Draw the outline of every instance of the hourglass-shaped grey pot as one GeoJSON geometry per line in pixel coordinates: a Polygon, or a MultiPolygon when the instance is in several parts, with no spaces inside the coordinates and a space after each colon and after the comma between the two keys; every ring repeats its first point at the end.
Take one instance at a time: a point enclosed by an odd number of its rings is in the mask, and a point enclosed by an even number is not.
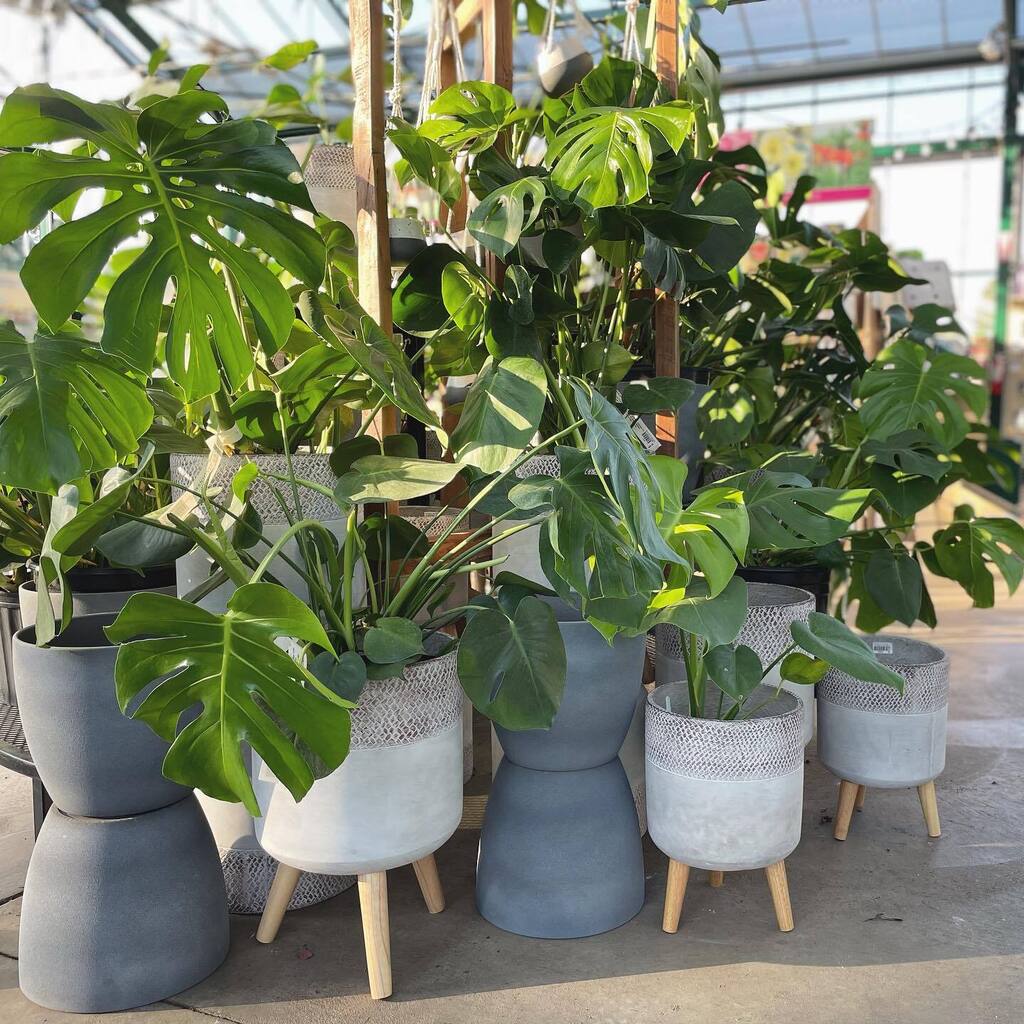
{"type": "Polygon", "coordinates": [[[567,679],[562,703],[550,730],[513,731],[497,728],[504,755],[493,782],[481,836],[477,876],[477,907],[484,918],[504,930],[532,937],[569,938],[601,933],[622,925],[641,910],[645,895],[642,847],[633,795],[618,754],[632,719],[644,657],[644,637],[617,638],[610,647],[598,632],[563,606],[555,608],[567,655],[567,679]]]}

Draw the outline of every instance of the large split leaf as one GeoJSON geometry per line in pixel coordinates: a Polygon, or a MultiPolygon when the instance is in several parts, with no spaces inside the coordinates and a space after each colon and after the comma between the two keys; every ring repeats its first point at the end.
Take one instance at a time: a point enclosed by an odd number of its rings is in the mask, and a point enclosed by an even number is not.
{"type": "Polygon", "coordinates": [[[358,504],[377,501],[406,501],[437,492],[453,480],[464,467],[458,463],[384,455],[369,455],[357,459],[336,485],[335,493],[339,501],[348,504],[358,504]]]}
{"type": "Polygon", "coordinates": [[[870,647],[839,620],[819,612],[810,612],[807,622],[795,621],[790,627],[793,638],[803,650],[857,679],[889,686],[902,692],[903,681],[901,676],[878,661],[870,647]]]}
{"type": "Polygon", "coordinates": [[[124,362],[74,334],[40,335],[25,340],[9,322],[0,326],[0,480],[6,486],[55,494],[61,485],[110,468],[120,459],[138,450],[139,440],[153,421],[153,412],[143,384],[136,380],[124,362]]]}
{"type": "Polygon", "coordinates": [[[298,163],[268,122],[246,119],[209,123],[208,115],[226,115],[227,105],[215,94],[193,88],[134,110],[113,103],[92,103],[42,84],[15,89],[0,112],[0,146],[21,147],[78,139],[91,143],[97,155],[66,155],[43,150],[10,153],[0,158],[0,242],[10,241],[38,224],[50,209],[81,190],[104,190],[106,200],[100,208],[47,233],[26,259],[21,277],[42,319],[53,331],[60,328],[91,289],[117,245],[141,233],[148,236],[148,245],[112,285],[105,304],[102,346],[147,374],[154,364],[165,291],[172,280],[176,290],[163,353],[169,372],[191,402],[216,391],[223,380],[229,390],[241,384],[253,367],[253,355],[235,311],[224,275],[211,262],[223,264],[249,309],[264,349],[272,354],[286,342],[293,320],[292,301],[276,276],[250,249],[264,253],[313,288],[322,280],[326,253],[319,234],[292,216],[254,197],[287,203],[313,212],[298,163]],[[242,246],[228,240],[223,229],[231,229],[245,238],[242,246]]]}
{"type": "Polygon", "coordinates": [[[311,787],[315,774],[296,745],[296,739],[333,771],[348,753],[350,706],[277,645],[281,637],[309,643],[334,654],[320,621],[298,598],[274,583],[254,583],[238,587],[220,615],[165,594],[133,594],[106,634],[120,646],[115,667],[116,696],[123,711],[144,692],[148,692],[131,714],[171,744],[163,765],[165,776],[218,799],[243,803],[254,816],[260,814],[243,755],[243,744],[249,744],[297,800],[311,787]],[[191,710],[201,703],[201,713],[192,719],[191,710]]]}
{"type": "Polygon", "coordinates": [[[870,439],[885,439],[904,431],[919,430],[950,448],[962,441],[969,429],[965,409],[980,418],[987,409],[988,397],[984,371],[974,360],[947,352],[936,351],[909,340],[900,340],[886,347],[871,365],[861,381],[858,395],[864,401],[858,415],[870,439]]]}
{"type": "Polygon", "coordinates": [[[924,556],[929,569],[960,584],[978,607],[992,607],[995,598],[992,568],[996,569],[1003,577],[1011,594],[1016,590],[1024,576],[1024,527],[1014,520],[1007,518],[975,518],[967,507],[960,507],[953,523],[933,535],[933,551],[925,551],[924,556]]]}
{"type": "Polygon", "coordinates": [[[537,177],[526,177],[497,189],[480,202],[467,221],[467,229],[476,240],[503,260],[518,243],[521,235],[530,228],[540,215],[546,196],[543,182],[537,177]]]}

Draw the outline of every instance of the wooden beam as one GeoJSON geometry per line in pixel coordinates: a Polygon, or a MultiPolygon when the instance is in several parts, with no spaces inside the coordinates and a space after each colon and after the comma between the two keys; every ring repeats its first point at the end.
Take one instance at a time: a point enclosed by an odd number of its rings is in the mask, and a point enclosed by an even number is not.
{"type": "MultiPolygon", "coordinates": [[[[656,18],[654,44],[657,76],[673,97],[678,95],[680,31],[678,7],[678,0],[653,0],[653,11],[656,18]]],[[[678,377],[680,368],[679,335],[679,304],[665,294],[659,294],[654,311],[655,372],[657,376],[678,377]]],[[[656,418],[656,433],[663,454],[677,455],[675,411],[659,413],[656,418]]]]}
{"type": "MultiPolygon", "coordinates": [[[[513,80],[513,46],[514,0],[488,0],[484,5],[482,38],[483,54],[483,79],[511,91],[513,80]]],[[[485,271],[500,291],[503,284],[505,267],[503,263],[490,251],[485,256],[485,271]]],[[[506,145],[506,140],[500,137],[495,145],[502,147],[506,145]]]]}
{"type": "MultiPolygon", "coordinates": [[[[353,145],[357,195],[356,237],[358,256],[358,295],[361,305],[389,336],[392,332],[389,216],[384,147],[385,118],[384,107],[384,26],[381,0],[351,0],[349,5],[351,58],[354,90],[353,127],[353,145]]],[[[398,409],[388,406],[379,416],[373,432],[381,436],[399,432],[398,409]]]]}
{"type": "MultiPolygon", "coordinates": [[[[486,5],[484,0],[461,0],[456,7],[456,24],[460,35],[460,39],[465,40],[471,35],[475,23],[482,15],[486,5]]],[[[451,44],[446,42],[446,46],[451,44]]]]}

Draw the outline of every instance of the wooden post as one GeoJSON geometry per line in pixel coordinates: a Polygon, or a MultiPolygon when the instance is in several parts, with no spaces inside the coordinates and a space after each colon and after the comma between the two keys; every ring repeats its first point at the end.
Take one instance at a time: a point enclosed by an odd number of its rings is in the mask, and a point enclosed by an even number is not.
{"type": "Polygon", "coordinates": [[[840,785],[838,802],[834,820],[834,836],[836,840],[844,841],[847,837],[859,789],[858,784],[845,780],[841,780],[840,785]]]}
{"type": "Polygon", "coordinates": [[[779,930],[785,932],[793,931],[794,925],[785,865],[785,861],[781,860],[765,868],[765,872],[777,919],[779,930]]]}
{"type": "Polygon", "coordinates": [[[301,875],[301,870],[282,863],[277,868],[260,922],[256,932],[256,940],[264,944],[273,942],[276,936],[301,875]]]}
{"type": "Polygon", "coordinates": [[[724,872],[713,870],[709,872],[709,884],[713,887],[722,887],[724,883],[724,872]]]}
{"type": "Polygon", "coordinates": [[[917,787],[919,797],[927,828],[929,837],[936,838],[941,835],[940,822],[934,780],[917,787]]]}
{"type": "Polygon", "coordinates": [[[690,868],[685,864],[670,858],[668,868],[667,886],[663,914],[663,931],[673,935],[678,929],[690,868]]]}
{"type": "MultiPolygon", "coordinates": [[[[384,110],[383,42],[384,38],[383,12],[381,0],[352,0],[349,6],[351,59],[354,89],[353,126],[353,145],[357,195],[356,239],[358,251],[358,294],[361,305],[377,322],[389,337],[392,331],[389,215],[384,150],[385,115],[384,110]]],[[[382,436],[399,432],[398,409],[387,405],[378,418],[374,432],[382,436]]]]}
{"type": "MultiPolygon", "coordinates": [[[[680,46],[678,0],[652,0],[652,8],[655,18],[654,52],[658,79],[674,97],[678,94],[679,74],[679,50],[680,46]]],[[[655,306],[653,323],[655,351],[655,375],[678,378],[680,369],[679,332],[679,303],[664,294],[659,294],[655,306]]],[[[656,433],[663,454],[677,455],[675,410],[658,413],[656,419],[656,433]]]]}
{"type": "Polygon", "coordinates": [[[358,890],[364,938],[366,962],[371,998],[377,1000],[389,997],[392,993],[392,979],[387,888],[387,875],[384,871],[358,876],[358,890]]]}
{"type": "Polygon", "coordinates": [[[444,895],[438,872],[434,855],[430,854],[413,863],[413,868],[429,913],[434,914],[444,911],[445,905],[444,895]]]}
{"type": "MultiPolygon", "coordinates": [[[[513,42],[514,8],[513,0],[488,0],[483,5],[482,13],[483,79],[511,91],[513,82],[513,42]]],[[[487,252],[485,256],[485,271],[500,291],[504,278],[504,265],[493,253],[487,252]]],[[[504,142],[500,137],[496,145],[503,146],[504,142]]]]}

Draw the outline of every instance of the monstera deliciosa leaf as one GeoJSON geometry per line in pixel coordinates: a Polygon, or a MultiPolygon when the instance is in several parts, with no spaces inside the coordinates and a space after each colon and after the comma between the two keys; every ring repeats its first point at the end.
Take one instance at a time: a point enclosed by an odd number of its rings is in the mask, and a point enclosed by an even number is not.
{"type": "Polygon", "coordinates": [[[120,645],[115,666],[115,687],[123,712],[145,691],[142,700],[130,713],[171,744],[162,768],[167,777],[223,801],[242,802],[254,816],[260,813],[243,754],[243,744],[249,744],[298,801],[314,783],[314,771],[297,745],[298,740],[330,771],[340,765],[348,752],[351,703],[341,698],[277,645],[279,637],[308,642],[333,654],[331,644],[316,616],[294,595],[274,583],[249,583],[237,589],[220,615],[165,594],[141,593],[132,596],[106,632],[111,641],[120,645]],[[203,706],[197,718],[188,713],[199,703],[203,706]]]}
{"type": "Polygon", "coordinates": [[[61,485],[110,468],[139,447],[139,439],[152,424],[153,412],[143,383],[135,378],[127,365],[76,334],[39,334],[31,339],[23,338],[10,322],[0,325],[0,476],[3,485],[56,495],[61,485]]]}
{"type": "Polygon", "coordinates": [[[253,354],[232,300],[228,276],[247,305],[264,350],[271,355],[285,343],[294,319],[292,302],[284,286],[252,250],[272,255],[276,262],[311,287],[318,286],[324,274],[325,248],[316,231],[256,196],[313,211],[297,162],[269,123],[251,119],[207,123],[228,113],[223,98],[195,88],[155,101],[138,110],[111,103],[92,103],[46,85],[33,85],[11,92],[0,113],[0,146],[17,148],[82,139],[90,152],[14,152],[0,157],[0,243],[8,242],[37,225],[49,211],[82,190],[102,190],[105,199],[98,209],[55,228],[31,250],[20,275],[44,323],[57,331],[87,295],[117,246],[142,233],[149,241],[111,288],[104,307],[103,350],[120,355],[145,374],[155,363],[165,290],[172,280],[176,289],[163,352],[168,371],[190,402],[215,393],[223,382],[230,391],[242,383],[253,367],[253,354]],[[227,240],[225,227],[243,236],[243,245],[227,240]],[[215,260],[227,273],[214,270],[215,260]]]}

